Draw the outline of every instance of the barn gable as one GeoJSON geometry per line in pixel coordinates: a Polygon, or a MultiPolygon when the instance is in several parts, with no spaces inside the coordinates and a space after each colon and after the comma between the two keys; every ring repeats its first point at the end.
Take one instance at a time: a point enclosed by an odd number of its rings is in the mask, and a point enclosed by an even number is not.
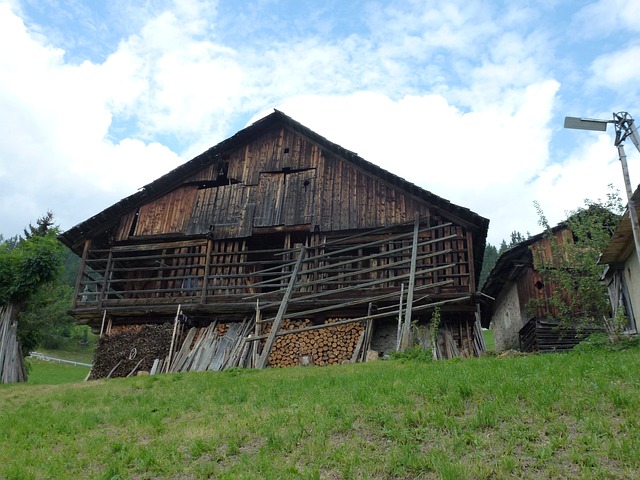
{"type": "Polygon", "coordinates": [[[415,212],[428,216],[432,214],[478,232],[473,246],[476,263],[481,264],[489,221],[464,207],[458,206],[366,161],[354,153],[334,144],[280,112],[276,111],[144,187],[137,193],[124,199],[64,233],[59,239],[80,254],[84,239],[96,238],[109,232],[119,241],[140,237],[166,235],[197,235],[211,233],[218,238],[240,238],[250,236],[253,228],[299,225],[308,225],[310,230],[331,231],[389,226],[413,219],[415,212]]]}

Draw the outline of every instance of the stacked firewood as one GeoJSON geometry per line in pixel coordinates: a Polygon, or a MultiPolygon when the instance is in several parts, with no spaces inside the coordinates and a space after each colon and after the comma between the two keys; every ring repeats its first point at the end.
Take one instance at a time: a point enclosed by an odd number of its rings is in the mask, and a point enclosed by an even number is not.
{"type": "Polygon", "coordinates": [[[150,371],[155,359],[165,359],[168,354],[173,328],[172,323],[164,323],[113,327],[110,335],[105,335],[99,340],[91,372],[90,379],[122,377],[134,375],[139,371],[150,371]]]}
{"type": "MultiPolygon", "coordinates": [[[[303,365],[325,365],[340,364],[354,361],[354,352],[359,348],[364,327],[361,322],[355,322],[285,335],[277,337],[269,357],[269,367],[281,367],[303,365]]],[[[311,320],[294,320],[284,319],[279,330],[291,330],[302,329],[312,325],[311,320]]],[[[330,319],[325,323],[332,323],[345,319],[330,319]]],[[[268,333],[268,327],[264,333],[268,333]]]]}

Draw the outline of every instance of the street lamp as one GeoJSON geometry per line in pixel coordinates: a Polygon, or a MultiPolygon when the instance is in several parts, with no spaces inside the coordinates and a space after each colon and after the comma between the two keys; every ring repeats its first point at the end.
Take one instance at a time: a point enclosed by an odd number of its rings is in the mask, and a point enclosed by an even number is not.
{"type": "Polygon", "coordinates": [[[624,180],[628,201],[627,205],[632,228],[635,248],[639,264],[640,262],[640,233],[636,209],[632,199],[633,194],[630,181],[625,152],[623,144],[626,139],[630,138],[640,153],[640,137],[634,123],[634,119],[626,112],[613,113],[613,120],[602,120],[585,118],[569,117],[565,117],[564,128],[599,131],[606,131],[608,123],[613,123],[615,127],[615,138],[614,145],[618,148],[619,157],[622,167],[624,180]]]}

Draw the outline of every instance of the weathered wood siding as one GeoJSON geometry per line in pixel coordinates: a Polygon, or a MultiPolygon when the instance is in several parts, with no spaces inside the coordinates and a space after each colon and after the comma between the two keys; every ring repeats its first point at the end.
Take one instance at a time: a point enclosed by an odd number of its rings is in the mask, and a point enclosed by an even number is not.
{"type": "Polygon", "coordinates": [[[234,150],[214,164],[204,166],[201,171],[184,180],[183,185],[172,192],[144,205],[137,211],[123,216],[116,237],[118,241],[149,236],[182,234],[191,235],[211,234],[216,238],[246,238],[255,233],[255,228],[302,225],[308,225],[308,230],[335,231],[365,229],[394,225],[413,219],[416,211],[424,218],[432,214],[424,202],[349,162],[326,151],[307,139],[283,127],[259,136],[240,148],[234,150]]]}
{"type": "Polygon", "coordinates": [[[198,189],[195,196],[195,200],[191,212],[187,217],[189,220],[186,233],[191,235],[212,233],[215,238],[234,238],[251,236],[253,215],[255,203],[255,189],[241,184],[234,184],[198,189]]]}
{"type": "Polygon", "coordinates": [[[315,220],[323,231],[371,228],[401,223],[413,218],[416,211],[422,216],[428,216],[430,212],[427,206],[406,193],[380,179],[337,157],[328,155],[323,158],[322,172],[319,181],[320,185],[315,212],[315,220]]]}

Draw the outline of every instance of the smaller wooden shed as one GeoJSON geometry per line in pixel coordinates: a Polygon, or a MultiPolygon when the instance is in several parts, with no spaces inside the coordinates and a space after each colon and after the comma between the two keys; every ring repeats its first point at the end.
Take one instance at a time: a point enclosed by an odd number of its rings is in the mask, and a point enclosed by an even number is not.
{"type": "MultiPolygon", "coordinates": [[[[540,255],[543,261],[552,258],[552,240],[547,231],[533,236],[505,251],[501,254],[482,288],[482,293],[490,298],[482,312],[482,327],[494,329],[495,351],[516,350],[528,352],[538,351],[543,352],[567,350],[572,348],[592,331],[588,328],[575,329],[560,325],[554,318],[554,312],[550,302],[555,288],[534,266],[534,255],[540,255]]],[[[572,232],[564,223],[551,229],[551,233],[558,242],[573,241],[572,232]]]]}

